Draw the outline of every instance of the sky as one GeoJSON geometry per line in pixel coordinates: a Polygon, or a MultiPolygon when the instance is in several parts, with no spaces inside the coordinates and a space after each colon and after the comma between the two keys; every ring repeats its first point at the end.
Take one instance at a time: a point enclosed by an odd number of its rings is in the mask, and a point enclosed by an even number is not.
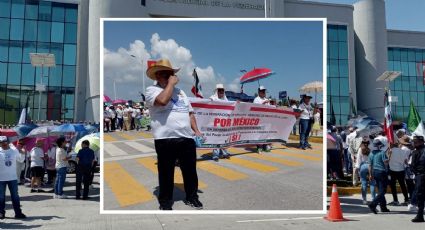
{"type": "MultiPolygon", "coordinates": [[[[113,80],[115,80],[116,98],[139,100],[138,92],[142,91],[142,76],[146,69],[146,60],[151,59],[169,58],[174,66],[182,69],[177,74],[180,80],[177,86],[185,91],[187,95],[192,96],[190,89],[193,84],[192,71],[196,68],[205,97],[210,97],[217,83],[223,83],[227,90],[240,91],[239,77],[243,74],[239,71],[244,69],[248,71],[256,67],[267,67],[276,73],[265,80],[260,80],[260,84],[265,86],[270,96],[277,98],[279,91],[287,91],[290,98],[299,98],[299,88],[309,82],[323,80],[323,29],[321,21],[312,22],[300,21],[296,22],[274,21],[255,22],[251,21],[225,22],[184,22],[160,21],[155,22],[141,21],[136,22],[114,21],[105,21],[104,29],[104,92],[114,100],[113,80]],[[143,70],[141,63],[143,59],[143,70]]],[[[251,96],[257,92],[258,82],[253,82],[244,85],[244,92],[251,96]]],[[[145,86],[152,85],[152,81],[145,77],[145,86]]],[[[323,100],[320,95],[318,101],[323,100]]]]}
{"type": "MultiPolygon", "coordinates": [[[[423,31],[425,32],[425,0],[385,0],[386,8],[386,14],[387,28],[392,29],[404,30],[423,31]]],[[[359,0],[310,0],[316,2],[326,2],[330,3],[353,4],[359,0]]]]}

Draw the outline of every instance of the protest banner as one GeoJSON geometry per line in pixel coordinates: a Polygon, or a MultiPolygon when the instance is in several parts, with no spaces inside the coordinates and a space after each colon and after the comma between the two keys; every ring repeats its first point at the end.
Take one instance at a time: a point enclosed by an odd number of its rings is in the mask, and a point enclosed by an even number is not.
{"type": "Polygon", "coordinates": [[[223,102],[213,101],[206,99],[189,98],[193,108],[199,130],[204,134],[204,141],[200,148],[219,148],[237,145],[256,144],[261,144],[273,142],[280,142],[287,141],[290,133],[296,121],[295,113],[290,109],[276,108],[271,106],[239,102],[223,102]]]}

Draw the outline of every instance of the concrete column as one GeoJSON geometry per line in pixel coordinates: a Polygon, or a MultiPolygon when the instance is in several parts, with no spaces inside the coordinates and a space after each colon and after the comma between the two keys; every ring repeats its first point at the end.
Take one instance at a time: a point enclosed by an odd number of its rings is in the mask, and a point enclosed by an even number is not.
{"type": "Polygon", "coordinates": [[[361,0],[354,4],[354,19],[356,62],[356,73],[358,109],[370,116],[378,120],[383,120],[384,114],[384,102],[383,104],[384,91],[376,89],[379,88],[385,88],[386,82],[376,82],[376,79],[387,70],[387,33],[386,28],[385,5],[384,0],[361,0]]]}
{"type": "Polygon", "coordinates": [[[266,14],[268,18],[280,18],[284,17],[284,10],[285,0],[266,0],[266,14]]]}

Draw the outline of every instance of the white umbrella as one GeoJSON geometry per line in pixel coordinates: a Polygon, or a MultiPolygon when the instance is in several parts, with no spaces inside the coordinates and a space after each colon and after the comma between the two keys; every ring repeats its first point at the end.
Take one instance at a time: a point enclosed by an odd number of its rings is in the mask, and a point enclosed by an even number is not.
{"type": "Polygon", "coordinates": [[[51,131],[56,127],[54,126],[40,126],[30,131],[32,132],[28,133],[27,137],[45,137],[52,136],[51,131]]]}
{"type": "Polygon", "coordinates": [[[315,102],[317,97],[317,92],[322,92],[323,90],[323,82],[319,81],[313,81],[315,82],[310,82],[304,85],[300,88],[300,92],[307,93],[315,93],[315,102]]]}

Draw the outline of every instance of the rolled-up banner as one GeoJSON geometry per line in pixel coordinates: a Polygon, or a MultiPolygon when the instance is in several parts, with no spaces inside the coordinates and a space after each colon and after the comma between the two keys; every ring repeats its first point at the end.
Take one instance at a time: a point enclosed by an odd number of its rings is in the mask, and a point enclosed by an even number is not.
{"type": "Polygon", "coordinates": [[[258,144],[263,144],[273,142],[280,142],[287,141],[291,131],[296,121],[295,112],[289,108],[276,108],[272,106],[240,102],[220,102],[207,99],[189,98],[194,111],[198,128],[204,135],[204,140],[200,148],[219,148],[237,145],[258,144]]]}

